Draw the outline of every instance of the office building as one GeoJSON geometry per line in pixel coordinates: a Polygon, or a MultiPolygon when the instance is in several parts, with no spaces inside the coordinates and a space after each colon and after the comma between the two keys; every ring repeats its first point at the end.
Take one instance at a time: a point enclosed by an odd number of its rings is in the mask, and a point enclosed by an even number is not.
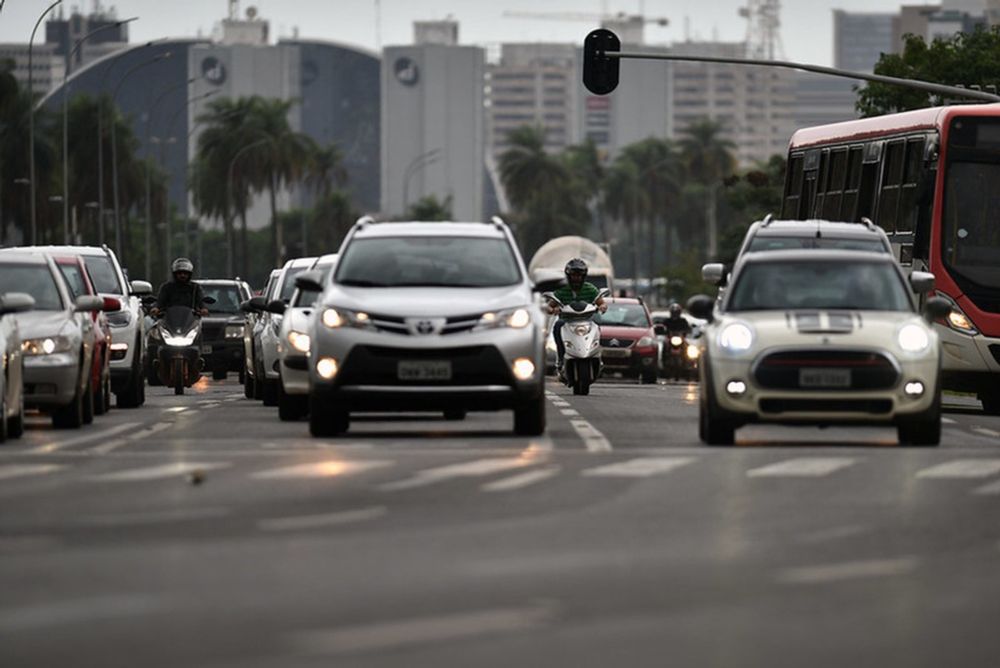
{"type": "Polygon", "coordinates": [[[859,13],[834,10],[834,67],[855,72],[871,73],[883,53],[891,53],[897,50],[894,40],[894,23],[897,15],[886,13],[859,13]]]}
{"type": "MultiPolygon", "coordinates": [[[[65,59],[56,53],[56,46],[48,44],[36,44],[32,50],[31,63],[31,82],[34,92],[44,94],[62,83],[65,71],[65,59]]],[[[29,66],[28,43],[0,43],[0,68],[9,69],[19,84],[27,86],[29,78],[29,66]]]]}
{"type": "Polygon", "coordinates": [[[61,6],[56,18],[47,20],[45,27],[46,44],[55,45],[55,53],[63,58],[66,69],[70,73],[85,65],[126,46],[129,40],[128,24],[116,25],[119,20],[115,8],[102,6],[99,0],[95,0],[92,13],[86,15],[82,14],[75,5],[68,17],[64,15],[61,6]],[[77,50],[78,41],[89,35],[77,50]]]}

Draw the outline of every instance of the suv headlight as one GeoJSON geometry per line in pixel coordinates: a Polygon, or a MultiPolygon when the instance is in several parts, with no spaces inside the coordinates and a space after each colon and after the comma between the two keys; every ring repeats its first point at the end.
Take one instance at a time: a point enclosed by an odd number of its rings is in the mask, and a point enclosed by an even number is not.
{"type": "Polygon", "coordinates": [[[344,309],[330,308],[325,308],[321,315],[321,322],[327,327],[333,329],[344,327],[367,328],[371,326],[369,314],[362,312],[357,312],[344,309]]]}
{"type": "Polygon", "coordinates": [[[919,325],[913,323],[902,326],[897,334],[897,341],[901,349],[909,353],[919,353],[924,351],[930,346],[930,337],[925,328],[919,325]]]}
{"type": "Polygon", "coordinates": [[[308,354],[310,350],[311,342],[310,335],[292,330],[288,333],[287,339],[292,348],[298,352],[308,354]]]}
{"type": "Polygon", "coordinates": [[[53,337],[42,337],[24,340],[22,343],[22,353],[27,356],[37,356],[68,352],[73,348],[73,342],[68,336],[55,336],[53,337]]]}
{"type": "Polygon", "coordinates": [[[731,352],[744,352],[750,349],[753,342],[753,332],[749,326],[743,323],[731,323],[723,328],[720,333],[718,339],[720,347],[731,352]]]}
{"type": "Polygon", "coordinates": [[[509,327],[515,329],[523,329],[527,327],[531,324],[532,320],[531,314],[527,307],[518,307],[497,312],[489,312],[482,315],[477,325],[477,329],[490,329],[504,327],[509,327]]]}
{"type": "Polygon", "coordinates": [[[242,339],[244,335],[244,325],[227,325],[225,329],[225,339],[242,339]]]}

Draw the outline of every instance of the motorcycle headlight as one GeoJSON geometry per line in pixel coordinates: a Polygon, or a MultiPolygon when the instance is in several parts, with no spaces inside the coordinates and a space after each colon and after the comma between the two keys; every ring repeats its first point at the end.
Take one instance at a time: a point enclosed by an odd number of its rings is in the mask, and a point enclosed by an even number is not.
{"type": "Polygon", "coordinates": [[[497,312],[489,312],[482,315],[477,326],[478,329],[487,329],[503,327],[509,327],[515,329],[522,329],[530,325],[532,320],[530,312],[526,307],[520,307],[497,312]]]}
{"type": "Polygon", "coordinates": [[[719,345],[724,349],[731,352],[744,352],[750,349],[753,342],[753,333],[748,325],[741,323],[732,323],[723,328],[719,335],[719,345]]]}
{"type": "Polygon", "coordinates": [[[55,336],[53,337],[42,337],[31,339],[27,339],[22,342],[22,353],[27,356],[38,356],[68,352],[73,348],[73,342],[68,336],[55,336]]]}
{"type": "Polygon", "coordinates": [[[244,325],[227,325],[225,329],[225,339],[239,339],[243,338],[245,329],[244,330],[244,325]]]}
{"type": "Polygon", "coordinates": [[[930,346],[930,337],[925,328],[915,324],[908,324],[899,329],[897,336],[897,341],[901,349],[909,353],[919,353],[924,351],[930,346]]]}
{"type": "Polygon", "coordinates": [[[670,341],[671,345],[675,347],[679,347],[683,342],[682,337],[675,335],[670,337],[670,341]]]}
{"type": "Polygon", "coordinates": [[[349,327],[366,328],[370,326],[370,318],[368,314],[363,312],[356,312],[343,309],[328,308],[323,311],[321,317],[321,321],[327,328],[336,329],[343,327],[349,327]]]}
{"type": "Polygon", "coordinates": [[[636,343],[637,347],[646,347],[650,346],[655,345],[655,341],[652,337],[644,336],[636,343]]]}
{"type": "Polygon", "coordinates": [[[693,344],[689,344],[687,347],[686,352],[687,357],[692,360],[698,359],[700,355],[700,350],[697,346],[693,344]]]}
{"type": "Polygon", "coordinates": [[[287,338],[289,343],[296,351],[307,354],[310,350],[311,340],[309,335],[301,332],[294,331],[290,331],[287,338]]]}
{"type": "Polygon", "coordinates": [[[581,336],[587,335],[591,330],[590,325],[583,324],[585,325],[576,325],[573,329],[573,331],[576,335],[581,336]]]}
{"type": "Polygon", "coordinates": [[[167,345],[174,346],[189,346],[193,344],[198,334],[198,328],[194,327],[182,336],[177,336],[169,334],[165,331],[161,332],[163,340],[167,345]]]}

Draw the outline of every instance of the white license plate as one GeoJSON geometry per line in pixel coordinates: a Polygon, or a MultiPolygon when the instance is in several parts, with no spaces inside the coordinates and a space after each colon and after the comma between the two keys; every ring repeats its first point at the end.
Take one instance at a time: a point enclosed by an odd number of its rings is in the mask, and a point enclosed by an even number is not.
{"type": "Polygon", "coordinates": [[[606,358],[626,358],[631,357],[632,351],[628,349],[619,349],[603,348],[601,352],[602,356],[606,358]]]}
{"type": "Polygon", "coordinates": [[[846,369],[804,368],[799,370],[799,386],[805,388],[851,388],[851,371],[846,369]]]}
{"type": "Polygon", "coordinates": [[[206,344],[201,346],[201,350],[202,354],[210,354],[214,351],[213,350],[212,346],[210,344],[206,344]]]}
{"type": "Polygon", "coordinates": [[[403,360],[398,362],[397,372],[399,380],[408,381],[446,381],[452,379],[452,366],[450,361],[403,360]]]}

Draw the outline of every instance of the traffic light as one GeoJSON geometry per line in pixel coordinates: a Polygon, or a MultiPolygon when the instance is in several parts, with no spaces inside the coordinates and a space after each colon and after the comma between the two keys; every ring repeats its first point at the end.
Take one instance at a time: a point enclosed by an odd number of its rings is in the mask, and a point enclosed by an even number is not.
{"type": "Polygon", "coordinates": [[[621,48],[621,43],[618,37],[612,31],[605,29],[596,29],[589,33],[584,41],[583,82],[588,90],[597,95],[606,95],[615,90],[619,82],[620,58],[606,56],[604,52],[619,52],[621,48]]]}

